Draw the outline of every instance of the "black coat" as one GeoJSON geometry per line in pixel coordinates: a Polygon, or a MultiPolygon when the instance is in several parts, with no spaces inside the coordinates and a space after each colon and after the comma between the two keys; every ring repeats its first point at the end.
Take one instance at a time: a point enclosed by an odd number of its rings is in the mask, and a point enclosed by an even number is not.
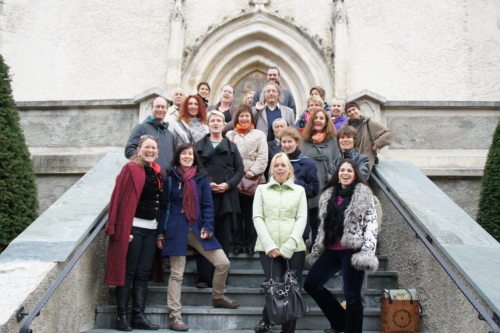
{"type": "Polygon", "coordinates": [[[303,187],[305,191],[307,199],[310,199],[314,197],[319,194],[319,182],[317,174],[316,165],[314,161],[301,153],[298,158],[292,158],[289,156],[292,165],[294,169],[294,175],[295,179],[294,183],[303,187]]]}
{"type": "Polygon", "coordinates": [[[230,187],[225,193],[212,193],[214,206],[214,217],[219,217],[229,212],[236,213],[240,212],[238,192],[236,187],[241,180],[244,174],[244,167],[242,159],[236,145],[225,137],[214,150],[209,134],[196,143],[196,149],[203,165],[208,174],[209,180],[218,184],[226,182],[230,187]]]}

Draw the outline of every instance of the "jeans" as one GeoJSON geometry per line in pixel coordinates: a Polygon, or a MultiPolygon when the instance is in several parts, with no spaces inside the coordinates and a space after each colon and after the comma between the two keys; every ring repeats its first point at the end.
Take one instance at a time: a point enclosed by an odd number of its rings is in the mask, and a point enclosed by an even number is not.
{"type": "Polygon", "coordinates": [[[334,251],[325,249],[309,271],[304,284],[304,288],[312,297],[324,313],[333,329],[347,333],[361,333],[363,320],[363,306],[361,292],[365,272],[356,270],[351,264],[351,256],[358,251],[346,250],[334,251]],[[333,294],[324,286],[329,279],[335,275],[340,269],[343,282],[343,291],[346,302],[346,310],[344,310],[333,294]]]}
{"type": "MultiPolygon", "coordinates": [[[[287,261],[282,257],[278,257],[273,259],[267,256],[264,252],[260,252],[260,260],[267,280],[271,279],[271,266],[272,268],[272,278],[277,281],[282,281],[284,274],[287,269],[287,261]]],[[[302,278],[302,273],[304,266],[305,258],[305,254],[304,250],[299,252],[295,252],[292,257],[288,261],[290,270],[294,270],[299,284],[301,286],[302,278]]],[[[295,320],[282,324],[282,333],[291,333],[295,332],[296,320],[295,320]]],[[[263,314],[263,319],[266,324],[269,324],[269,318],[268,318],[265,306],[264,305],[263,314]]]]}
{"type": "Polygon", "coordinates": [[[156,229],[150,229],[134,227],[132,229],[133,240],[129,244],[126,262],[126,279],[125,286],[130,287],[133,282],[134,286],[147,288],[148,282],[150,277],[156,250],[156,236],[157,232],[156,229]]]}

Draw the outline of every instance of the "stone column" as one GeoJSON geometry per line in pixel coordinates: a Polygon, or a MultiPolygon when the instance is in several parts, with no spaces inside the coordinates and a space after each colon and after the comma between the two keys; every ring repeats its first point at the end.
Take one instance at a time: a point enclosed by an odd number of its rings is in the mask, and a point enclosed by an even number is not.
{"type": "Polygon", "coordinates": [[[168,92],[172,92],[174,88],[180,87],[182,75],[182,66],[184,45],[185,25],[185,18],[182,5],[182,0],[175,0],[175,4],[170,16],[170,29],[167,59],[167,66],[168,70],[167,75],[167,82],[166,86],[168,92]]]}
{"type": "Polygon", "coordinates": [[[348,93],[348,53],[347,16],[345,8],[342,0],[333,0],[335,4],[332,20],[332,35],[333,41],[332,43],[334,55],[334,88],[336,97],[345,97],[348,93]]]}

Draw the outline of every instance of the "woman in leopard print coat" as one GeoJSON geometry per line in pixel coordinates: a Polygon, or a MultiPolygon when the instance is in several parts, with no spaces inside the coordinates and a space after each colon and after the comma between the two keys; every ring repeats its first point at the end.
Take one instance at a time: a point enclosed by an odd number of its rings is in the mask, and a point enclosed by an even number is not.
{"type": "Polygon", "coordinates": [[[378,261],[375,254],[377,239],[377,225],[375,205],[372,192],[361,176],[358,167],[353,160],[345,159],[339,166],[321,195],[319,203],[319,216],[321,221],[315,243],[310,254],[306,260],[308,264],[312,265],[304,285],[305,290],[310,294],[322,310],[329,321],[331,326],[330,332],[362,333],[363,309],[361,290],[365,272],[375,272],[378,267],[378,261]],[[346,301],[346,310],[342,307],[333,294],[323,285],[340,270],[343,281],[343,290],[346,301]]]}

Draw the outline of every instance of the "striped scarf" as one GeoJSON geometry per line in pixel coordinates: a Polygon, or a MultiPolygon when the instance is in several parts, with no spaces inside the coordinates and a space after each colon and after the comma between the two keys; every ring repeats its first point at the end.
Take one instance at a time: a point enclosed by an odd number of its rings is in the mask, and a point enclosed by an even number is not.
{"type": "Polygon", "coordinates": [[[181,168],[176,165],[176,172],[181,176],[183,184],[183,194],[182,209],[190,225],[197,223],[198,217],[198,206],[199,204],[197,188],[195,183],[194,178],[197,172],[197,167],[190,167],[185,173],[181,168]]]}

